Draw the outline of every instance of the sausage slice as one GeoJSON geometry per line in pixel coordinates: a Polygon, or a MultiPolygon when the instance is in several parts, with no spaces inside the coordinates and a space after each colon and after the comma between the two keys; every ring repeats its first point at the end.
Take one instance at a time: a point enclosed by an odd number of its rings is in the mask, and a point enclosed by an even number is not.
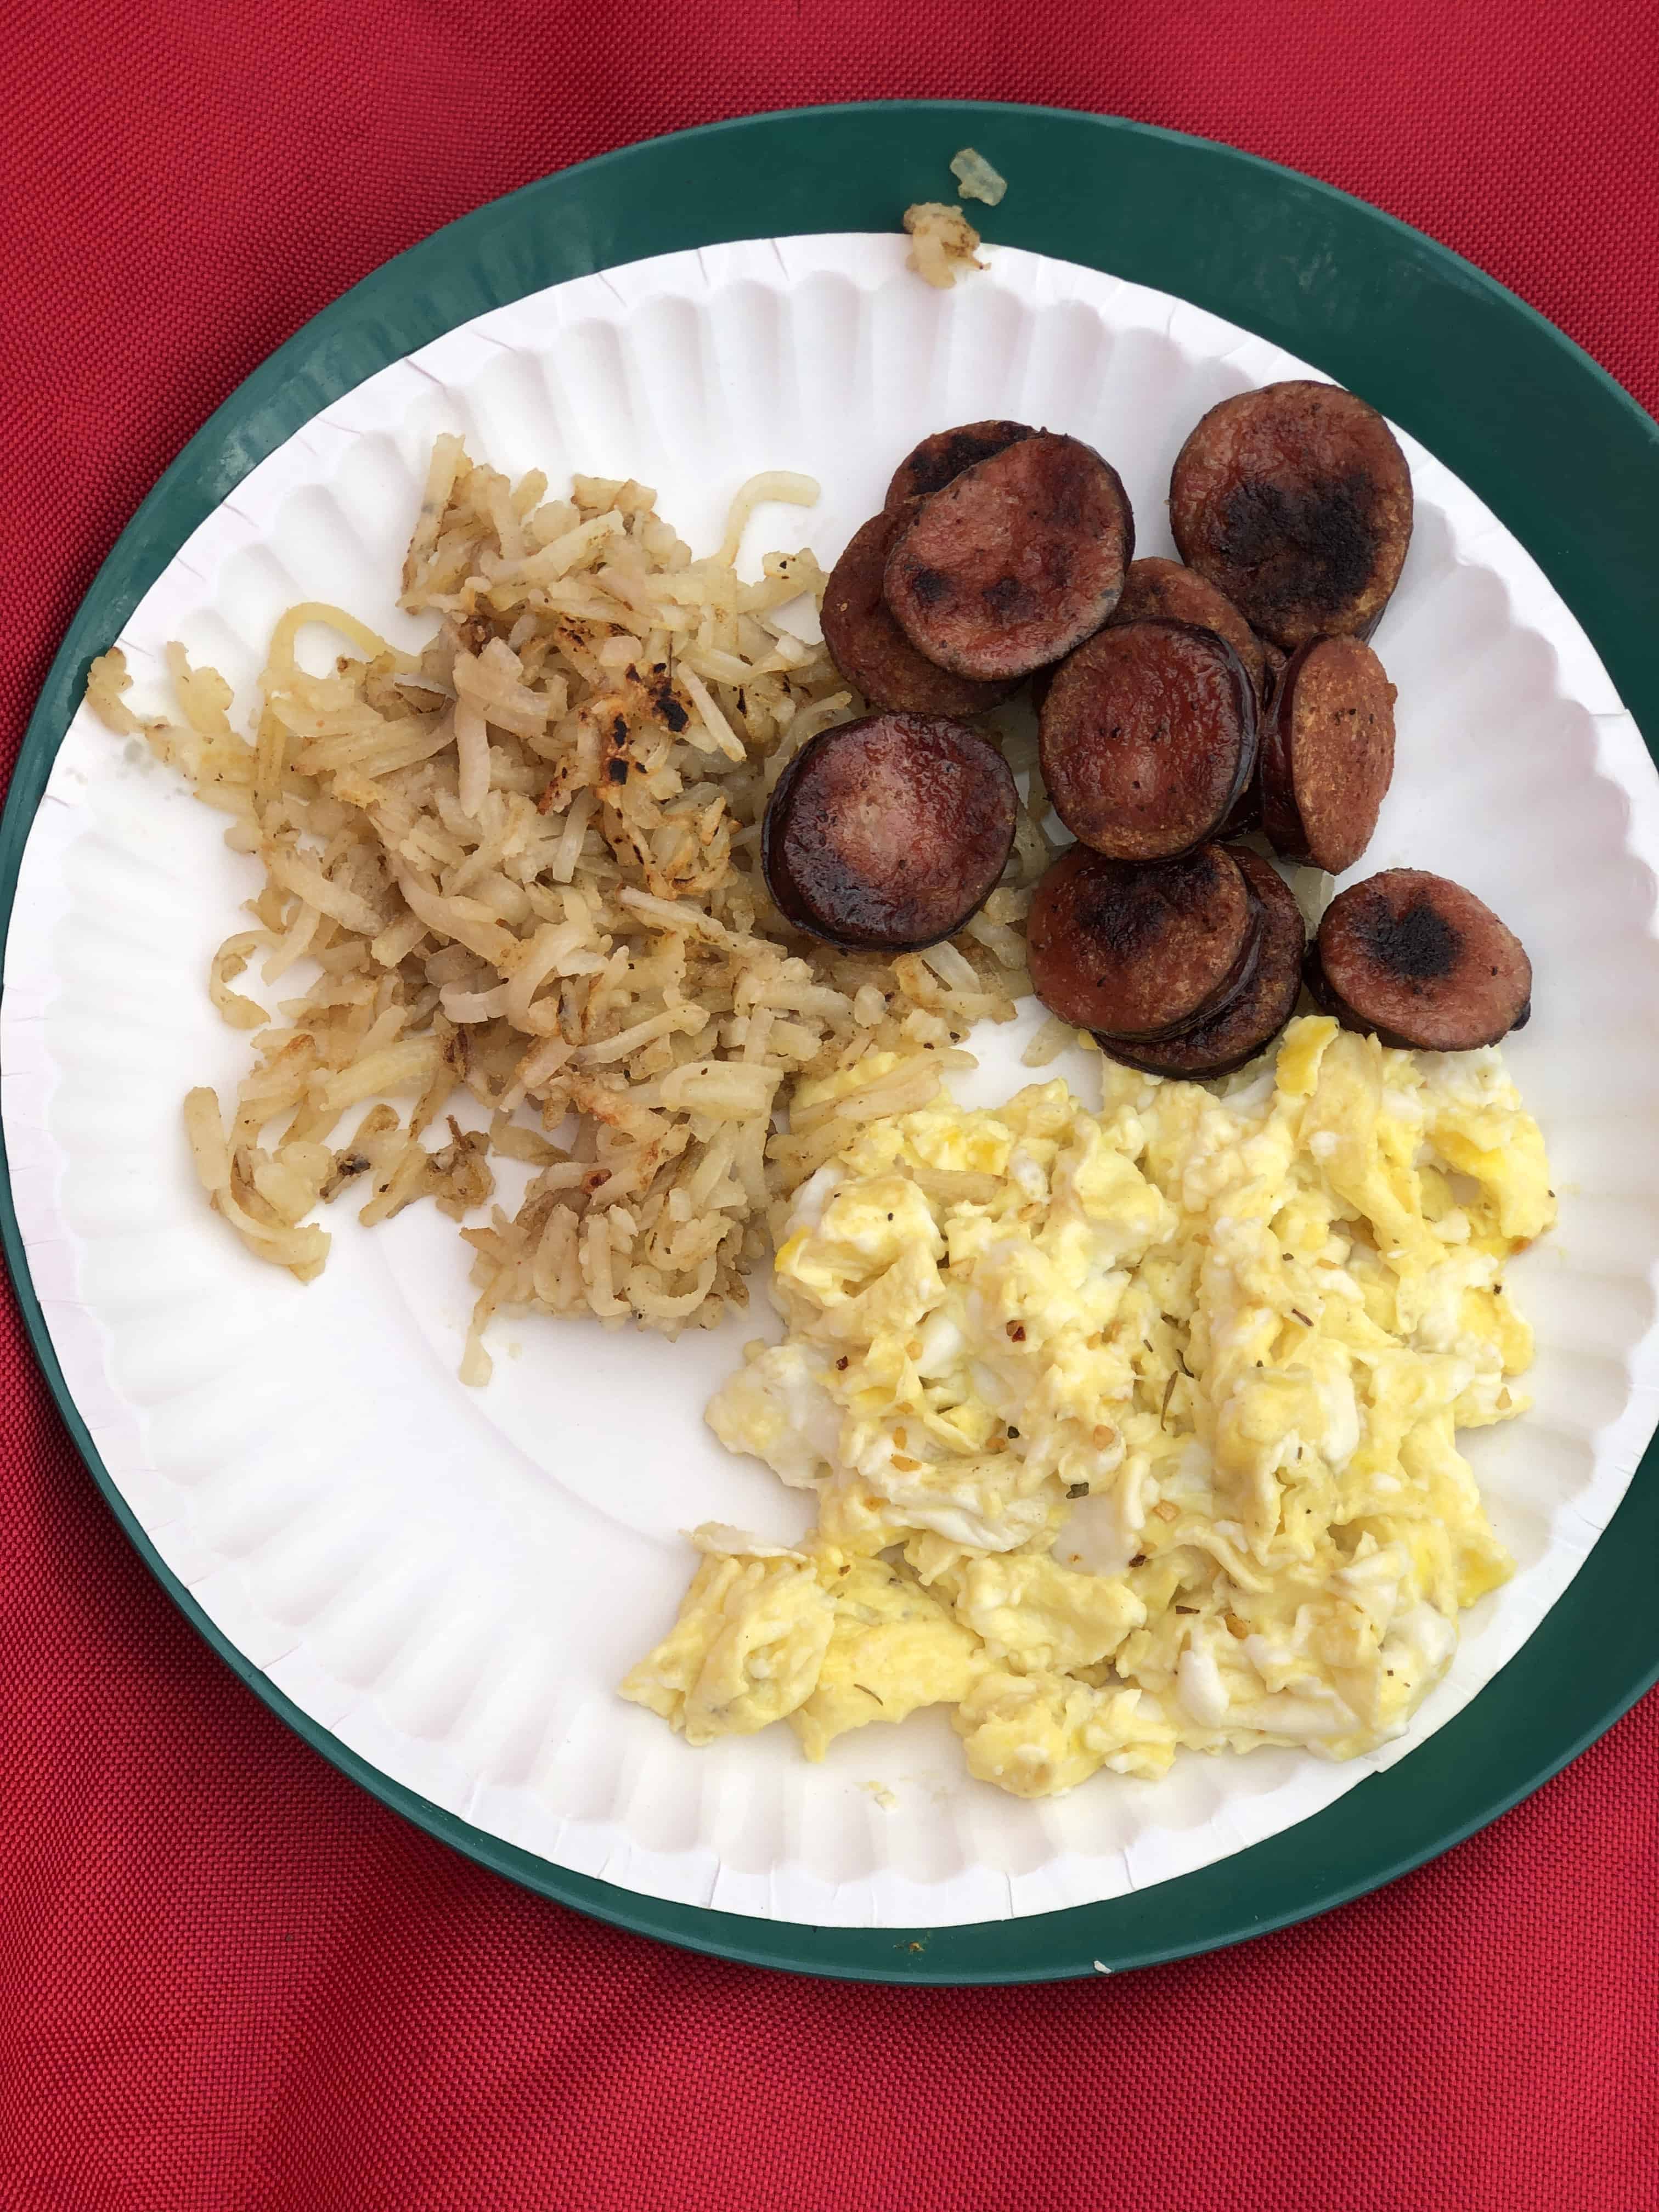
{"type": "Polygon", "coordinates": [[[1015,781],[1002,755],[985,738],[945,719],[886,712],[839,726],[811,739],[785,771],[768,805],[763,827],[762,866],[771,896],[784,916],[801,930],[834,944],[896,951],[921,949],[951,935],[971,917],[997,883],[1012,850],[1018,801],[1015,781]]]}
{"type": "Polygon", "coordinates": [[[1035,433],[1029,425],[1005,419],[988,419],[933,434],[922,440],[899,465],[890,483],[884,504],[890,511],[902,507],[910,498],[930,496],[968,468],[1035,433]]]}
{"type": "Polygon", "coordinates": [[[1248,787],[1257,749],[1255,695],[1238,654],[1217,632],[1181,622],[1157,619],[1105,627],[1069,657],[1053,679],[1040,712],[1039,738],[1042,775],[1056,811],[1079,841],[1116,860],[1147,860],[1176,857],[1214,837],[1248,787]]]}
{"type": "Polygon", "coordinates": [[[1026,928],[1030,971],[1036,994],[1052,1011],[1076,1026],[1117,1036],[1154,1040],[1172,1035],[1225,1003],[1249,977],[1261,949],[1262,906],[1231,854],[1212,844],[1175,861],[1155,865],[1114,860],[1077,844],[1059,856],[1038,885],[1026,928]]]}
{"type": "Polygon", "coordinates": [[[1114,625],[1152,618],[1167,618],[1212,629],[1226,640],[1238,654],[1260,702],[1264,698],[1265,663],[1262,642],[1226,596],[1194,569],[1161,557],[1151,556],[1134,561],[1127,570],[1123,592],[1110,619],[1114,625]]]}
{"type": "Polygon", "coordinates": [[[1133,553],[1133,524],[1129,503],[1115,470],[1079,440],[1040,430],[967,469],[922,503],[889,553],[884,596],[901,628],[918,651],[941,666],[983,682],[1017,679],[1064,655],[1100,627],[1115,606],[1133,553]]]}
{"type": "Polygon", "coordinates": [[[830,575],[822,611],[823,638],[836,665],[873,707],[918,714],[959,716],[984,712],[1009,696],[1014,683],[982,684],[941,668],[920,654],[895,622],[882,595],[885,563],[893,542],[907,526],[920,501],[913,500],[871,519],[854,534],[830,575]]]}
{"type": "Polygon", "coordinates": [[[1339,875],[1354,866],[1367,848],[1392,777],[1395,750],[1394,703],[1397,695],[1372,648],[1354,637],[1318,639],[1299,649],[1286,665],[1262,730],[1259,769],[1263,823],[1277,853],[1339,875]]]}
{"type": "Polygon", "coordinates": [[[1412,534],[1413,495],[1408,465],[1385,421],[1364,402],[1339,387],[1310,380],[1290,380],[1226,399],[1204,415],[1176,458],[1170,484],[1170,523],[1182,559],[1214,583],[1264,636],[1290,652],[1321,633],[1370,635],[1398,580],[1412,534]]]}
{"type": "Polygon", "coordinates": [[[1291,1018],[1301,991],[1306,932],[1297,899],[1269,861],[1252,851],[1232,849],[1232,857],[1261,902],[1263,915],[1261,945],[1255,972],[1222,1006],[1171,1038],[1158,1042],[1132,1042],[1103,1034],[1097,1040],[1109,1056],[1146,1073],[1177,1079],[1203,1080],[1231,1073],[1270,1048],[1291,1018]]]}
{"type": "Polygon", "coordinates": [[[1307,981],[1316,1000],[1348,1028],[1376,1034],[1384,1044],[1433,1051],[1468,1050],[1496,1042],[1530,1016],[1531,964],[1518,939],[1477,896],[1446,878],[1411,868],[1381,872],[1341,893],[1327,910],[1308,959],[1307,981]]]}

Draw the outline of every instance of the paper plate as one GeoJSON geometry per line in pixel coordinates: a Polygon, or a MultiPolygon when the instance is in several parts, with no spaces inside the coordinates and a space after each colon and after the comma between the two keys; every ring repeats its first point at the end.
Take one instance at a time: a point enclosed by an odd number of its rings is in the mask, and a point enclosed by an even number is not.
{"type": "MultiPolygon", "coordinates": [[[[1560,1229],[1509,1275],[1539,1334],[1532,1414],[1466,1442],[1519,1573],[1468,1616],[1457,1662],[1401,1743],[1344,1767],[1287,1752],[1179,1762],[1158,1786],[1103,1778],[1065,1799],[1027,1805],[970,1783],[942,1713],[845,1739],[813,1768],[783,1730],[696,1753],[614,1693],[615,1680],[671,1620],[690,1562],[678,1531],[707,1517],[793,1535],[801,1503],[707,1435],[701,1405],[762,1317],[675,1344],[530,1318],[497,1327],[495,1382],[477,1393],[454,1379],[471,1292],[454,1227],[427,1208],[371,1233],[340,1222],[325,1278],[305,1289],[249,1260],[202,1208],[184,1155],[178,1101],[192,1081],[233,1083],[246,1048],[206,1004],[205,964],[255,878],[168,773],[79,714],[62,740],[23,852],[5,962],[4,1127],[21,1239],[69,1402],[147,1551],[245,1673],[332,1757],[481,1856],[618,1918],[748,1955],[870,1972],[1060,1972],[1216,1939],[1210,1930],[1149,1944],[1135,1917],[1231,1880],[1236,1934],[1251,1923],[1253,1864],[1382,1796],[1437,1802],[1442,1836],[1457,1827],[1435,1753],[1496,1711],[1498,1670],[1552,1639],[1562,1597],[1620,1501],[1653,1426],[1659,1214],[1650,1169],[1659,988],[1653,921],[1659,779],[1595,650],[1545,574],[1470,484],[1413,436],[1413,413],[1351,363],[1299,356],[1164,289],[1011,244],[950,294],[921,286],[890,231],[711,244],[502,296],[434,340],[359,382],[317,337],[304,358],[346,390],[280,441],[245,412],[240,479],[164,564],[145,546],[131,613],[100,581],[74,642],[78,665],[119,631],[141,706],[161,699],[161,648],[175,636],[248,694],[273,619],[296,598],[333,599],[410,643],[392,595],[433,433],[454,428],[496,466],[643,477],[695,548],[712,544],[732,490],[757,468],[805,470],[825,487],[816,510],[763,509],[746,542],[838,551],[911,441],[940,423],[1001,414],[1076,431],[1115,460],[1135,503],[1141,552],[1170,551],[1162,495],[1181,439],[1217,398],[1282,375],[1336,374],[1394,413],[1413,467],[1419,519],[1407,570],[1376,641],[1401,693],[1397,776],[1364,870],[1412,863],[1466,880],[1507,917],[1534,956],[1538,1016],[1507,1055],[1549,1142],[1563,1200],[1560,1229]]],[[[976,1101],[1016,1086],[1020,1034],[977,1035],[976,1101]]],[[[1529,1777],[1572,1747],[1531,1720],[1529,1777]]],[[[49,754],[66,720],[61,690],[29,742],[49,754]]],[[[766,125],[811,136],[842,117],[766,125]]]]}

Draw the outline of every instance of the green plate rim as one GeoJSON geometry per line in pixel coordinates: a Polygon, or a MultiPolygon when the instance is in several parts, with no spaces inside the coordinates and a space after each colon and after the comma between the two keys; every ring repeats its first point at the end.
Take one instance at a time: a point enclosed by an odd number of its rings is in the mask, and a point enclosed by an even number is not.
{"type": "MultiPolygon", "coordinates": [[[[480,208],[388,262],[319,313],[247,379],[185,446],[124,531],[71,622],[26,732],[0,829],[0,948],[9,925],[24,843],[88,666],[188,534],[265,453],[362,379],[471,317],[544,286],[649,255],[765,234],[888,229],[909,200],[943,196],[950,155],[975,142],[1011,177],[1009,198],[981,222],[987,236],[1159,287],[1278,343],[1364,392],[1462,476],[1521,538],[1580,620],[1644,733],[1659,732],[1659,628],[1647,614],[1659,585],[1659,426],[1566,336],[1492,279],[1422,234],[1335,189],[1228,147],[1119,118],[988,102],[924,101],[797,109],[705,125],[585,161],[480,208]]],[[[1212,1949],[1313,1916],[1386,1883],[1467,1838],[1532,1791],[1605,1731],[1659,1676],[1659,1630],[1650,1625],[1646,1563],[1659,1551],[1659,1449],[1650,1443],[1613,1523],[1538,1632],[1467,1710],[1386,1774],[1370,1778],[1312,1820],[1212,1866],[1119,1899],[1021,1919],[945,1929],[828,1929],[663,1902],[561,1869],[484,1832],[392,1781],[301,1711],[232,1644],[161,1560],[108,1474],[64,1382],[23,1251],[8,1171],[0,1151],[0,1235],[32,1345],[82,1458],[147,1566],[196,1629],[277,1716],[338,1769],[422,1828],[525,1887],[621,1927],[731,1960],[819,1975],[903,1984],[1017,1983],[1114,1972],[1212,1949]]]]}

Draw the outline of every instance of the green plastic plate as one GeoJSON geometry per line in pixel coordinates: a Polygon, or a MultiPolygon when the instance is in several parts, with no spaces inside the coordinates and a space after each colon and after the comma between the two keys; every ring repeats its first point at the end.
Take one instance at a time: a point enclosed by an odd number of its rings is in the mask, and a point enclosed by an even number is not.
{"type": "MultiPolygon", "coordinates": [[[[0,830],[0,918],[9,924],[22,847],[88,667],[188,535],[255,465],[342,392],[461,322],[540,288],[647,256],[757,234],[890,229],[908,201],[941,196],[951,155],[969,142],[989,152],[1015,185],[983,227],[991,239],[1099,268],[1185,298],[1285,347],[1363,392],[1461,475],[1523,542],[1582,623],[1653,750],[1659,723],[1659,428],[1582,351],[1510,293],[1430,240],[1330,188],[1228,149],[1109,118],[979,103],[890,103],[768,115],[696,131],[591,161],[480,210],[391,262],[320,314],[258,368],[188,445],[131,521],[74,619],[28,728],[0,830]]],[[[467,1854],[532,1888],[619,1925],[732,1959],[828,1975],[909,1983],[1017,1982],[1114,1971],[1212,1948],[1308,1917],[1377,1887],[1468,1836],[1534,1790],[1607,1728],[1659,1674],[1650,1562],[1659,1554],[1659,1459],[1651,1445],[1611,1528],[1531,1641],[1467,1710],[1397,1765],[1288,1832],[1201,1870],[1110,1902],[1045,1916],[939,1929],[829,1930],[667,1904],[558,1869],[464,1822],[386,1778],[293,1705],[216,1630],[154,1553],[103,1468],[62,1376],[26,1262],[7,1180],[0,1190],[0,1231],[33,1346],[85,1462],[154,1574],[223,1659],[307,1741],[388,1805],[467,1854]]]]}

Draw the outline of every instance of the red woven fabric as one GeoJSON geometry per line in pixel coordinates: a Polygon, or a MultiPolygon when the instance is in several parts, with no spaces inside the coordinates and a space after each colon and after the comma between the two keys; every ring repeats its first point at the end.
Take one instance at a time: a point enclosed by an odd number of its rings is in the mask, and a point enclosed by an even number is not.
{"type": "MultiPolygon", "coordinates": [[[[837,1988],[705,1962],[610,1931],[514,1889],[400,1823],[291,1737],[185,1626],[128,1548],[67,1443],[9,1305],[0,1318],[6,1547],[0,1595],[0,2203],[10,2212],[311,2212],[560,2207],[586,2212],[1643,2212],[1659,2206],[1659,1704],[1650,1701],[1527,1806],[1432,1868],[1323,1922],[1209,1960],[1085,1986],[967,1993],[837,1988]]],[[[844,0],[832,9],[748,0],[494,0],[487,9],[416,0],[61,0],[9,15],[0,151],[0,765],[9,763],[58,636],[131,507],[210,408],[305,318],[385,258],[482,200],[610,145],[745,109],[884,94],[981,95],[1107,109],[1234,142],[1333,180],[1445,239],[1556,319],[1650,406],[1659,400],[1659,14],[1639,0],[1573,11],[1552,0],[1293,0],[1086,12],[1048,0],[844,0]]]]}

